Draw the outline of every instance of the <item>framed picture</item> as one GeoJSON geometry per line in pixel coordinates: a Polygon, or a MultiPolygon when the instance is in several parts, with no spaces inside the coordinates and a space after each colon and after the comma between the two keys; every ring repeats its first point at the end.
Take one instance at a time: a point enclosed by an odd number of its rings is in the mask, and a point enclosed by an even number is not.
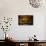
{"type": "Polygon", "coordinates": [[[33,15],[19,15],[18,18],[18,25],[33,25],[33,15]]]}

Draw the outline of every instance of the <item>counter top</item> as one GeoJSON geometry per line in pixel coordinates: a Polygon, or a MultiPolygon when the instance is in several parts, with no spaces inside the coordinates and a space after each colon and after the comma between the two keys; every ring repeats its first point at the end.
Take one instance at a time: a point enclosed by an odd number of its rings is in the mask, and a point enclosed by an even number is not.
{"type": "Polygon", "coordinates": [[[5,42],[5,40],[0,40],[0,42],[5,42]]]}
{"type": "Polygon", "coordinates": [[[43,43],[46,43],[46,40],[36,40],[38,41],[30,40],[17,40],[11,39],[7,39],[4,41],[13,42],[26,42],[24,43],[29,42],[34,42],[34,43],[36,42],[41,43],[39,42],[43,43]]]}
{"type": "Polygon", "coordinates": [[[46,43],[46,40],[42,40],[36,41],[31,40],[33,41],[25,40],[17,40],[12,42],[40,42],[38,43],[42,42],[40,43],[46,43]]]}
{"type": "Polygon", "coordinates": [[[30,40],[32,41],[26,40],[8,40],[6,41],[15,42],[19,42],[23,43],[23,42],[27,43],[28,42],[32,42],[37,43],[35,42],[40,43],[46,43],[46,40],[40,40],[36,41],[30,40]]]}

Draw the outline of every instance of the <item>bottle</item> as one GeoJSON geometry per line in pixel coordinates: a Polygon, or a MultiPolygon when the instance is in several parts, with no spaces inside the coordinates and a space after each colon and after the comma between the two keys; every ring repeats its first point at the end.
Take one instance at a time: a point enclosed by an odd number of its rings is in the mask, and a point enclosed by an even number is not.
{"type": "Polygon", "coordinates": [[[32,41],[32,38],[29,37],[29,41],[32,41]]]}

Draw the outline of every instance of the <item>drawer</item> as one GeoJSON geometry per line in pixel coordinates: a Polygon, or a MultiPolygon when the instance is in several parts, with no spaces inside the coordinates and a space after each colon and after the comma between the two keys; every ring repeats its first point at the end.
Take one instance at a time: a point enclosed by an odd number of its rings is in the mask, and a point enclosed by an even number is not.
{"type": "Polygon", "coordinates": [[[38,46],[46,46],[46,43],[39,43],[38,46]]]}

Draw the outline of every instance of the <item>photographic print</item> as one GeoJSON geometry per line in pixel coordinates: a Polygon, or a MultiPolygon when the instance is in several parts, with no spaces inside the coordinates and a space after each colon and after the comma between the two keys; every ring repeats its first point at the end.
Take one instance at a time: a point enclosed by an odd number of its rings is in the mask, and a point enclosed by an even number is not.
{"type": "Polygon", "coordinates": [[[33,25],[33,15],[19,15],[18,18],[18,24],[21,25],[33,25]]]}

